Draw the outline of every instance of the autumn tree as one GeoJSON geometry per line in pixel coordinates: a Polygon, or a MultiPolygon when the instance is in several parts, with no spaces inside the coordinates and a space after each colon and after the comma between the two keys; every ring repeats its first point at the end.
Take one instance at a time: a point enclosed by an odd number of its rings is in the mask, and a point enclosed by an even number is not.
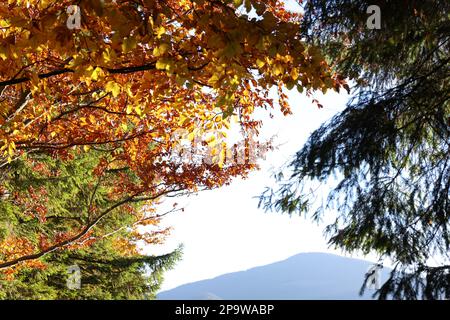
{"type": "Polygon", "coordinates": [[[323,217],[327,207],[338,210],[337,220],[326,228],[330,244],[348,251],[377,252],[382,260],[393,261],[395,266],[391,276],[377,292],[378,298],[413,299],[438,299],[450,296],[450,235],[449,231],[450,215],[450,93],[449,89],[450,5],[448,1],[381,1],[311,0],[306,2],[303,28],[305,39],[321,47],[328,60],[334,61],[334,70],[354,80],[353,97],[344,110],[314,132],[289,165],[292,174],[285,178],[279,175],[280,189],[268,190],[261,198],[261,206],[291,213],[308,211],[316,206],[315,219],[323,217]],[[311,183],[333,182],[337,183],[329,194],[325,207],[314,202],[315,193],[309,191],[311,183]],[[381,12],[381,29],[367,28],[367,7],[377,4],[381,12]]]}
{"type": "Polygon", "coordinates": [[[303,42],[300,30],[301,15],[285,11],[283,1],[169,0],[116,1],[84,0],[75,2],[43,0],[18,0],[0,3],[0,176],[1,213],[0,244],[0,269],[11,278],[30,269],[47,268],[51,260],[70,251],[89,250],[89,255],[95,255],[94,246],[109,237],[122,236],[114,248],[123,255],[138,255],[137,243],[159,241],[160,233],[144,233],[141,227],[156,225],[161,215],[157,213],[158,204],[165,198],[217,187],[229,183],[233,177],[245,175],[257,165],[249,159],[253,152],[245,137],[256,134],[260,125],[252,116],[256,108],[273,109],[276,102],[285,114],[291,113],[283,88],[296,89],[310,94],[316,90],[338,89],[346,83],[332,71],[316,47],[303,42]],[[227,145],[226,132],[232,126],[239,127],[243,133],[243,161],[235,161],[238,149],[227,145]],[[183,159],[180,153],[180,131],[188,142],[202,140],[195,148],[199,156],[183,159]],[[278,101],[273,101],[268,92],[275,87],[278,91],[278,101]],[[80,14],[80,24],[71,24],[74,12],[80,14]]]}

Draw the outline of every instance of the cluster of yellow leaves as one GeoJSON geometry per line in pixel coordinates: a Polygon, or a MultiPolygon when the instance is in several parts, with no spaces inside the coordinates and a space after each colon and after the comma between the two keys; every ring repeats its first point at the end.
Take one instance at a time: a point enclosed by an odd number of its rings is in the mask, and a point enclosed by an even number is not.
{"type": "MultiPolygon", "coordinates": [[[[25,255],[34,253],[35,246],[26,238],[9,237],[4,240],[0,242],[0,259],[3,260],[5,256],[9,259],[13,259],[18,258],[25,255]]],[[[45,264],[38,260],[32,260],[21,263],[20,267],[36,268],[45,268],[45,264]]],[[[0,272],[5,275],[6,279],[13,279],[15,271],[19,266],[14,267],[5,269],[1,269],[0,272]]]]}

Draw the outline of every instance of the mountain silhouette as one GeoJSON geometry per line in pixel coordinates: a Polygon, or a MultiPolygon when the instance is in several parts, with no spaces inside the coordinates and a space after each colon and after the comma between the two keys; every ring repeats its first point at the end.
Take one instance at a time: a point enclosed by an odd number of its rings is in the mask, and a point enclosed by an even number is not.
{"type": "MultiPolygon", "coordinates": [[[[221,275],[215,278],[186,284],[158,294],[157,298],[163,300],[176,300],[180,299],[195,300],[221,299],[230,300],[242,300],[246,299],[255,300],[273,299],[278,300],[284,299],[288,300],[305,299],[309,300],[318,299],[336,299],[340,300],[355,299],[372,299],[374,290],[367,289],[363,296],[358,295],[365,276],[369,268],[375,264],[371,262],[324,253],[302,253],[279,262],[253,268],[248,270],[221,275]]],[[[384,267],[380,274],[380,284],[388,278],[390,269],[384,267]]]]}

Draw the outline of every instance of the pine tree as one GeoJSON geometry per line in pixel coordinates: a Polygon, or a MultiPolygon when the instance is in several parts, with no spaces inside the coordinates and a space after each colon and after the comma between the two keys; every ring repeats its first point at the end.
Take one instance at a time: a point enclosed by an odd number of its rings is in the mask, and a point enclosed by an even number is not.
{"type": "Polygon", "coordinates": [[[45,258],[46,267],[42,269],[32,268],[21,269],[12,280],[0,280],[0,299],[18,299],[47,300],[52,299],[65,300],[69,299],[86,300],[132,300],[155,299],[163,279],[163,273],[172,268],[174,264],[180,257],[180,250],[161,256],[144,256],[140,255],[128,256],[117,255],[109,240],[100,241],[88,249],[52,254],[45,258]],[[80,269],[80,284],[78,288],[70,288],[67,283],[71,276],[69,270],[73,265],[80,269]]]}
{"type": "MultiPolygon", "coordinates": [[[[306,2],[303,28],[305,38],[322,48],[329,61],[342,76],[353,79],[354,85],[352,98],[344,110],[314,132],[289,165],[292,175],[287,179],[278,174],[280,186],[277,190],[269,189],[262,195],[260,204],[266,208],[292,213],[313,210],[314,195],[306,191],[312,181],[323,183],[337,179],[337,183],[328,196],[326,204],[338,208],[337,220],[326,228],[330,244],[348,251],[377,252],[382,259],[391,259],[396,265],[390,277],[376,293],[377,298],[414,299],[441,299],[450,296],[450,85],[450,41],[450,3],[446,1],[413,1],[311,0],[306,2]],[[367,8],[371,5],[378,5],[381,10],[381,29],[369,29],[366,25],[368,17],[367,8]]],[[[324,215],[325,208],[321,205],[313,217],[319,219],[324,215]]]]}
{"type": "Polygon", "coordinates": [[[0,272],[0,299],[154,299],[163,279],[163,273],[172,267],[181,255],[180,249],[162,256],[147,256],[140,252],[138,243],[157,243],[163,239],[168,230],[158,227],[159,219],[148,205],[144,211],[141,204],[131,202],[108,212],[107,219],[101,220],[83,236],[67,245],[61,244],[95,219],[98,212],[105,212],[117,203],[117,199],[111,196],[114,192],[114,187],[123,175],[128,175],[132,180],[133,174],[125,170],[112,170],[99,176],[95,174],[106,158],[104,152],[93,150],[89,152],[68,152],[66,160],[53,157],[51,153],[42,152],[28,155],[13,162],[2,172],[3,199],[0,203],[0,261],[47,252],[41,256],[17,264],[0,272]],[[71,288],[66,284],[71,275],[68,269],[75,265],[80,271],[80,288],[71,288]],[[151,229],[141,230],[148,224],[151,229]],[[88,210],[95,205],[97,211],[88,210]]]}

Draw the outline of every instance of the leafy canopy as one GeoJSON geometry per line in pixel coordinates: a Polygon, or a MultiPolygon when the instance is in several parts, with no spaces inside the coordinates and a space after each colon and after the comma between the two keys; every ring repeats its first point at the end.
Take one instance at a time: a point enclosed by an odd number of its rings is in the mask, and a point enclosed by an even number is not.
{"type": "MultiPolygon", "coordinates": [[[[0,3],[0,197],[0,268],[11,281],[15,275],[30,279],[26,271],[41,268],[43,277],[52,277],[50,261],[66,264],[69,250],[98,258],[98,246],[108,246],[111,264],[122,256],[131,258],[139,255],[137,242],[155,243],[165,236],[165,230],[142,231],[148,225],[156,228],[162,213],[156,214],[161,199],[221,186],[237,176],[244,176],[257,165],[251,162],[235,163],[225,150],[226,132],[232,124],[248,135],[256,132],[261,124],[251,116],[257,108],[271,109],[275,105],[268,92],[274,87],[278,89],[278,104],[285,114],[291,113],[283,87],[311,93],[315,90],[339,89],[345,82],[333,72],[316,46],[302,42],[299,14],[287,12],[282,1],[152,0],[127,1],[85,0],[77,2],[81,12],[81,28],[69,30],[66,24],[68,17],[67,9],[74,1],[30,0],[8,0],[0,3]],[[219,139],[205,141],[209,148],[206,153],[215,157],[214,161],[177,162],[180,129],[192,140],[206,130],[219,139]]],[[[248,144],[244,144],[245,156],[250,154],[248,144]]]]}

